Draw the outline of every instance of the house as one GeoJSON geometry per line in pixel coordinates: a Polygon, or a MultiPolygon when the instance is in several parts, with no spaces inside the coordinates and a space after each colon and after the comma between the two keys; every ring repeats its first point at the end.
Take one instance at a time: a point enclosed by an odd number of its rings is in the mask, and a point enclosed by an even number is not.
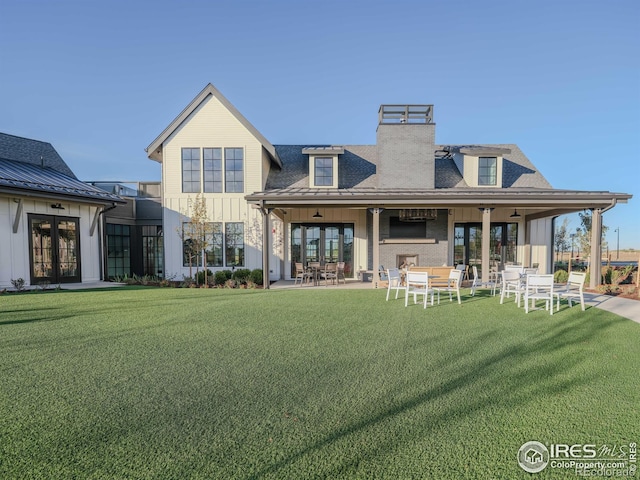
{"type": "Polygon", "coordinates": [[[554,189],[517,145],[438,145],[435,141],[434,105],[382,105],[378,112],[376,145],[273,145],[212,85],[208,84],[146,150],[149,158],[162,164],[163,223],[165,234],[165,272],[172,275],[189,275],[189,262],[181,225],[189,219],[191,204],[197,196],[205,199],[213,230],[203,261],[209,269],[241,268],[266,268],[265,281],[295,277],[295,263],[345,261],[345,275],[353,278],[358,270],[373,270],[375,279],[379,265],[397,266],[407,262],[428,266],[463,264],[477,266],[485,282],[490,271],[510,262],[538,266],[541,273],[552,272],[554,218],[558,215],[590,209],[593,213],[592,258],[599,262],[601,217],[605,211],[631,198],[631,194],[554,189]]]}
{"type": "Polygon", "coordinates": [[[124,202],[119,196],[79,181],[50,143],[0,133],[0,246],[0,287],[12,287],[12,280],[23,279],[26,286],[98,281],[103,278],[102,261],[102,215],[104,211],[124,202]]]}

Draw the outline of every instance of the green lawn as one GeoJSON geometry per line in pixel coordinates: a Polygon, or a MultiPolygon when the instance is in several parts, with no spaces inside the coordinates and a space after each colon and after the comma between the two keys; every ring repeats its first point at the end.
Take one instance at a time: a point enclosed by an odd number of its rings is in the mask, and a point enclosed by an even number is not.
{"type": "Polygon", "coordinates": [[[524,442],[619,444],[640,440],[640,325],[594,308],[565,307],[551,317],[543,310],[526,314],[512,302],[500,306],[498,296],[465,297],[461,306],[447,300],[437,307],[404,306],[401,300],[385,302],[383,290],[310,289],[255,291],[200,289],[125,288],[105,290],[0,295],[0,478],[5,479],[233,479],[378,478],[401,479],[468,479],[567,478],[575,475],[548,468],[536,475],[526,473],[516,464],[517,451],[524,442]]]}

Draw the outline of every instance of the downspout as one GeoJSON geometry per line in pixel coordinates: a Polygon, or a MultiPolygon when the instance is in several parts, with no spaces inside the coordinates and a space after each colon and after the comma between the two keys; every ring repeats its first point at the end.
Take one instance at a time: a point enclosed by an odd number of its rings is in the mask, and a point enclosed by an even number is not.
{"type": "Polygon", "coordinates": [[[99,214],[101,218],[98,229],[100,239],[99,244],[100,265],[99,270],[99,277],[101,281],[107,281],[105,278],[106,265],[108,259],[104,257],[105,245],[105,232],[106,218],[104,217],[104,213],[114,209],[118,206],[114,203],[109,207],[103,207],[99,214]]]}

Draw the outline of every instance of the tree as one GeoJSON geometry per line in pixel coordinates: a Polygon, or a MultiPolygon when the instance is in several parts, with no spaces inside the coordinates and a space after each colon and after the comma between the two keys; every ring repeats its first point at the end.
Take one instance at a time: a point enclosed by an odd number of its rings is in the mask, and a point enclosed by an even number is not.
{"type": "Polygon", "coordinates": [[[205,252],[210,245],[212,238],[213,228],[212,224],[209,220],[206,203],[205,199],[199,193],[193,201],[189,198],[187,211],[182,214],[189,219],[178,227],[177,232],[182,241],[184,253],[189,259],[190,276],[193,277],[192,272],[192,266],[195,258],[196,274],[196,280],[201,266],[204,270],[205,274],[204,279],[205,285],[207,281],[206,257],[205,252]]]}
{"type": "Polygon", "coordinates": [[[563,257],[565,251],[566,251],[570,248],[571,244],[568,231],[569,218],[565,217],[561,226],[557,230],[555,234],[554,242],[556,249],[556,261],[563,257]]]}
{"type": "MultiPolygon", "coordinates": [[[[586,211],[578,213],[582,225],[576,229],[576,235],[579,247],[584,252],[584,256],[589,256],[591,249],[591,243],[592,215],[591,211],[586,211]]],[[[606,242],[605,238],[608,227],[603,224],[601,231],[601,247],[606,248],[606,242]]]]}

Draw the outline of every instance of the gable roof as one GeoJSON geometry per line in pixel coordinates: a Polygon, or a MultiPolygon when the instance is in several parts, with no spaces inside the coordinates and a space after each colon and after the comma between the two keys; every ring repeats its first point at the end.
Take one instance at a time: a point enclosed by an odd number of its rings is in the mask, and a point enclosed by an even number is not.
{"type": "Polygon", "coordinates": [[[194,99],[149,146],[145,149],[150,159],[160,162],[162,162],[162,155],[161,146],[172,133],[183,124],[183,123],[196,109],[204,100],[210,96],[215,97],[262,145],[264,149],[268,152],[272,160],[278,167],[282,168],[282,164],[274,147],[231,103],[228,99],[226,99],[210,82],[194,99]]]}
{"type": "Polygon", "coordinates": [[[49,168],[57,171],[67,176],[75,179],[76,177],[72,171],[50,143],[16,136],[4,133],[0,133],[0,159],[11,160],[49,168]]]}

